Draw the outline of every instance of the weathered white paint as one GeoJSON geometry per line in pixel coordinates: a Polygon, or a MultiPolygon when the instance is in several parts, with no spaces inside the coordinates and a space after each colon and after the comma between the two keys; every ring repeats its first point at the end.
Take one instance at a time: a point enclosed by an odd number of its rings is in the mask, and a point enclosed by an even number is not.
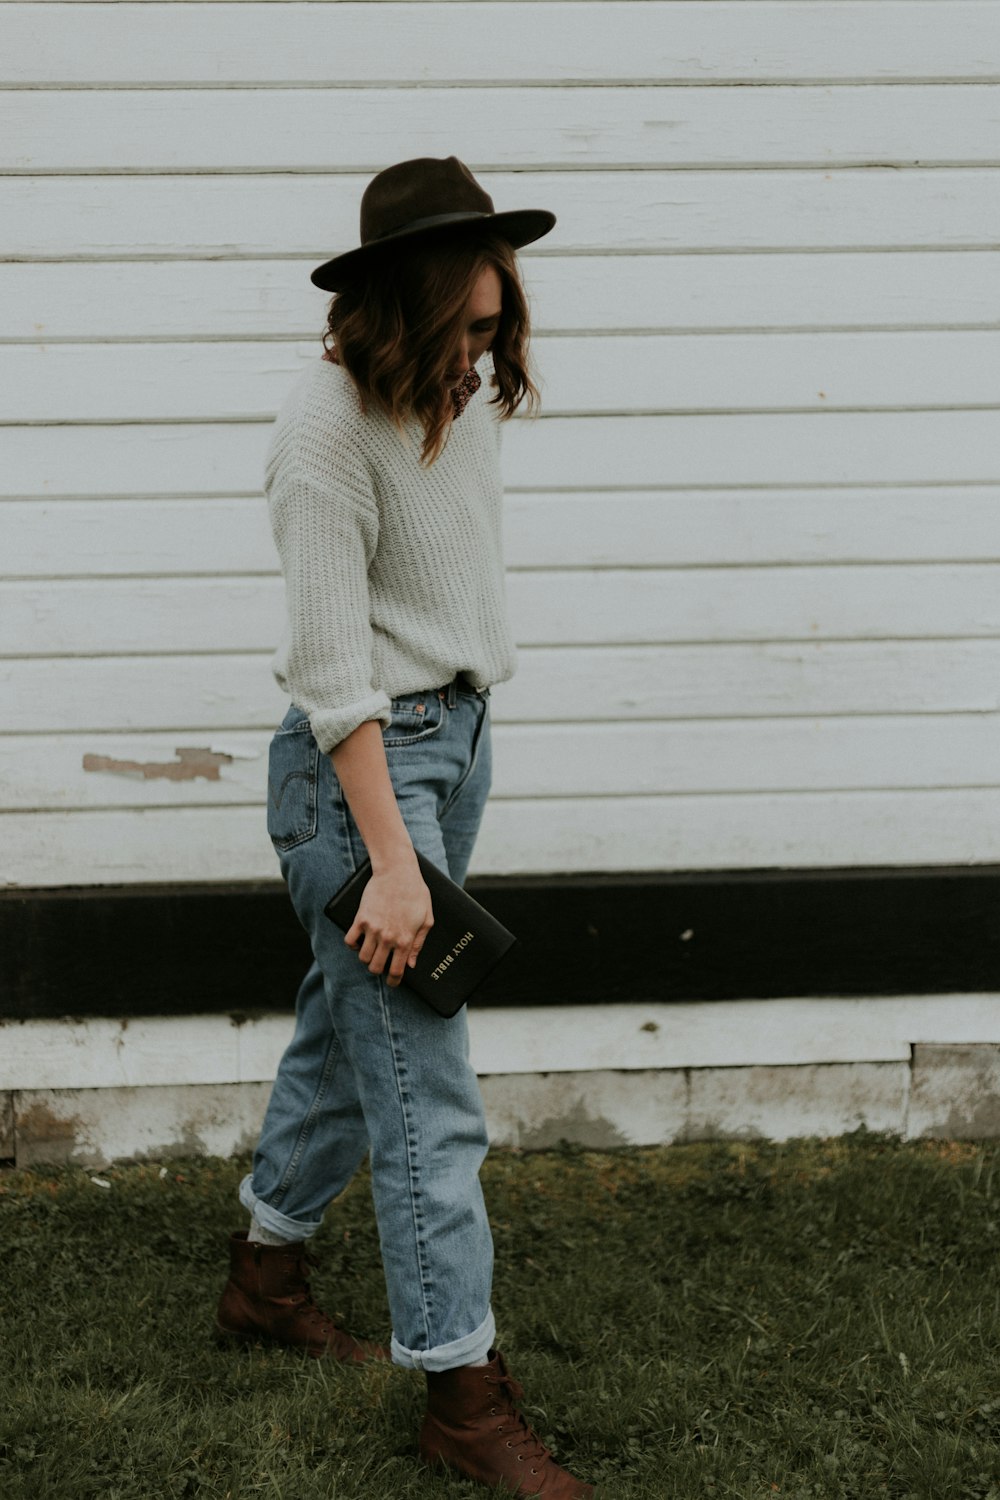
{"type": "Polygon", "coordinates": [[[643,1144],[667,1144],[685,1136],[689,1080],[682,1070],[629,1073],[602,1068],[582,1073],[491,1075],[480,1078],[491,1144],[531,1150],[554,1148],[564,1140],[599,1151],[643,1144]]]}
{"type": "Polygon", "coordinates": [[[444,58],[452,76],[469,82],[658,80],[664,82],[809,80],[994,78],[1000,23],[995,6],[971,0],[947,0],[946,25],[943,0],[915,0],[887,8],[883,0],[844,5],[842,0],[810,0],[777,6],[736,0],[640,0],[614,0],[613,25],[595,25],[593,3],[493,3],[485,14],[482,3],[288,4],[242,3],[239,28],[226,4],[121,4],[121,18],[99,3],[47,4],[43,29],[34,3],[5,5],[5,78],[17,83],[298,83],[425,82],[439,79],[444,58]]]}
{"type": "Polygon", "coordinates": [[[13,175],[0,180],[0,338],[18,339],[3,362],[4,445],[0,605],[0,769],[14,785],[4,823],[4,879],[37,884],[274,876],[260,809],[266,735],[284,707],[266,671],[283,610],[259,481],[271,414],[314,344],[326,300],[306,283],[306,268],[348,242],[366,175],[402,155],[461,153],[500,204],[551,203],[560,218],[554,235],[525,251],[546,415],[505,431],[509,597],[522,655],[519,677],[495,693],[497,771],[478,868],[529,871],[928,863],[996,859],[1000,416],[994,307],[1000,223],[995,137],[998,7],[926,0],[897,5],[695,0],[633,4],[244,4],[235,35],[231,5],[62,3],[6,5],[0,149],[13,175]],[[240,751],[179,780],[84,768],[84,755],[168,765],[177,751],[240,751]]]}
{"type": "MultiPolygon", "coordinates": [[[[756,251],[960,250],[993,249],[1000,240],[1000,167],[905,169],[871,164],[854,168],[657,171],[491,172],[485,181],[497,204],[526,204],[526,184],[533,204],[557,206],[559,237],[524,250],[526,266],[539,257],[564,257],[567,252],[623,255],[756,251]]],[[[363,178],[351,173],[296,172],[283,176],[232,174],[21,176],[0,179],[0,214],[10,255],[32,259],[47,256],[71,260],[305,256],[314,263],[353,242],[363,178]]],[[[403,138],[398,149],[414,148],[413,138],[403,138]]]]}
{"type": "MultiPolygon", "coordinates": [[[[538,333],[586,331],[844,329],[978,326],[993,299],[1000,276],[1000,251],[969,249],[957,263],[954,251],[884,251],[877,255],[844,251],[818,258],[811,254],[655,254],[631,256],[625,277],[619,255],[543,255],[544,240],[522,252],[522,267],[538,333]]],[[[0,263],[0,337],[35,341],[131,339],[315,339],[325,321],[327,297],[308,282],[313,259],[163,260],[152,271],[144,261],[0,263]]]]}
{"type": "MultiPolygon", "coordinates": [[[[586,1071],[515,1075],[486,1073],[480,1079],[491,1143],[527,1149],[547,1149],[565,1141],[594,1149],[667,1144],[680,1140],[830,1137],[863,1127],[909,1138],[988,1139],[1000,1136],[1000,1046],[952,1045],[915,1047],[906,1061],[623,1071],[603,1065],[586,1071]]],[[[0,1115],[9,1121],[2,1147],[22,1168],[52,1162],[98,1167],[122,1159],[168,1160],[179,1155],[247,1153],[256,1141],[269,1092],[267,1082],[25,1090],[0,1096],[0,1115]]]]}
{"type": "MultiPolygon", "coordinates": [[[[489,801],[475,855],[472,874],[694,870],[967,864],[1000,862],[1000,788],[886,790],[514,799],[489,801]]],[[[257,807],[190,807],[5,814],[0,881],[19,886],[94,885],[159,881],[240,881],[272,878],[274,857],[257,807]]]]}
{"type": "MultiPolygon", "coordinates": [[[[495,800],[735,792],[784,792],[888,788],[977,787],[988,785],[1000,760],[1000,713],[987,714],[755,719],[751,720],[594,722],[582,734],[580,724],[501,724],[495,727],[492,796],[495,800]]],[[[18,810],[233,805],[256,805],[265,816],[269,730],[229,731],[213,735],[144,734],[0,735],[0,783],[11,788],[8,805],[18,810]]]]}
{"type": "Polygon", "coordinates": [[[907,1133],[914,1137],[938,1137],[944,1135],[966,1139],[993,1139],[1000,1136],[1000,1045],[953,1044],[919,1044],[914,1048],[912,1085],[907,1120],[907,1133]]]}
{"type": "MultiPolygon", "coordinates": [[[[637,719],[704,719],[843,714],[995,712],[1000,706],[1000,641],[980,640],[877,642],[796,642],[743,645],[714,644],[656,647],[522,647],[516,677],[492,690],[491,711],[494,723],[554,721],[580,724],[637,719]]],[[[37,658],[0,662],[0,720],[10,733],[181,730],[189,732],[276,727],[288,705],[270,675],[270,652],[93,658],[37,658]]]]}
{"type": "MultiPolygon", "coordinates": [[[[995,994],[953,995],[539,1008],[470,1011],[473,1064],[480,1073],[492,1141],[527,1148],[549,1147],[564,1139],[599,1148],[689,1139],[831,1135],[863,1125],[908,1136],[996,1136],[1000,1130],[1000,1006],[995,994]],[[525,1073],[524,1036],[531,1035],[531,1072],[525,1073]]],[[[287,1013],[234,1022],[229,1016],[0,1023],[0,1153],[25,1166],[56,1159],[91,1164],[127,1157],[246,1151],[256,1138],[274,1072],[294,1023],[287,1013]]]]}
{"type": "Polygon", "coordinates": [[[13,1097],[15,1164],[21,1168],[56,1162],[98,1166],[123,1158],[167,1158],[181,1154],[225,1156],[251,1149],[259,1133],[268,1094],[267,1085],[247,1084],[216,1087],[195,1084],[160,1088],[121,1088],[16,1093],[13,1097]]]}
{"type": "MultiPolygon", "coordinates": [[[[583,1073],[604,1068],[630,1073],[683,1069],[731,1071],[739,1067],[811,1066],[822,1063],[904,1063],[915,1044],[1000,1045],[1000,995],[960,994],[657,1003],[491,1009],[473,1004],[469,1011],[472,1062],[478,1073],[498,1076],[583,1073]]],[[[229,1015],[205,1014],[184,1017],[0,1022],[0,1090],[142,1088],[170,1085],[262,1082],[272,1079],[295,1022],[289,1013],[234,1020],[229,1015]]],[[[291,974],[288,981],[293,990],[300,976],[291,974]]]]}
{"type": "MultiPolygon", "coordinates": [[[[266,1108],[267,1084],[192,1085],[159,1087],[23,1091],[6,1097],[11,1122],[6,1151],[20,1169],[56,1163],[95,1167],[130,1159],[162,1160],[188,1154],[226,1156],[252,1150],[266,1108]]],[[[624,1074],[603,1070],[598,1073],[486,1078],[481,1080],[491,1144],[533,1149],[552,1147],[564,1139],[595,1149],[668,1143],[688,1137],[690,1079],[682,1072],[624,1074]]],[[[710,1121],[696,1113],[691,1122],[693,1138],[750,1134],[828,1134],[863,1123],[874,1129],[894,1128],[903,1116],[904,1064],[837,1067],[770,1070],[764,1081],[755,1069],[733,1069],[715,1077],[730,1107],[725,1116],[710,1121]],[[732,1125],[734,1093],[747,1097],[747,1124],[732,1125]],[[897,1095],[894,1101],[879,1099],[872,1109],[871,1083],[886,1075],[890,1083],[879,1092],[897,1095]]]]}
{"type": "MultiPolygon", "coordinates": [[[[920,408],[1000,404],[1000,332],[978,331],[689,334],[584,337],[540,336],[534,345],[545,411],[553,416],[784,409],[790,413],[895,407],[920,408]]],[[[319,342],[311,342],[16,345],[7,350],[0,376],[0,399],[8,422],[71,421],[252,420],[273,416],[294,378],[321,354],[319,342]]]]}
{"type": "Polygon", "coordinates": [[[903,1132],[911,1075],[906,1062],[807,1065],[788,1068],[758,1067],[694,1070],[689,1073],[684,1139],[768,1138],[782,1140],[798,1137],[838,1135],[864,1126],[870,1130],[903,1132]]]}

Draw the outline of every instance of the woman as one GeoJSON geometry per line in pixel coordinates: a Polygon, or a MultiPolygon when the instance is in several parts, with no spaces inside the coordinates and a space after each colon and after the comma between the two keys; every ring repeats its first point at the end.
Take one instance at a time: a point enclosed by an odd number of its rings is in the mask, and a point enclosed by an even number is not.
{"type": "Polygon", "coordinates": [[[490,1300],[493,1248],[478,1175],[488,1144],[478,1083],[469,1061],[466,1012],[445,1021],[400,983],[434,920],[416,850],[463,883],[490,785],[489,687],[512,676],[516,658],[505,610],[501,533],[500,422],[538,395],[527,373],[528,312],[514,250],[548,233],[555,216],[541,209],[495,213],[492,200],[455,157],[400,162],[375,176],[361,200],[361,246],[318,267],[311,280],[333,292],[324,355],[303,372],[279,414],[267,460],[266,489],[286,584],[289,626],[274,672],[292,704],[270,748],[268,826],[298,916],[311,937],[315,960],[298,993],[294,1036],[281,1061],[250,1175],[240,1185],[251,1228],[231,1236],[231,1273],[217,1313],[221,1333],[246,1339],[262,1336],[350,1362],[383,1357],[426,1373],[428,1404],[419,1440],[422,1455],[482,1483],[549,1500],[583,1500],[594,1491],[559,1467],[516,1407],[522,1393],[497,1350],[490,1300]],[[358,1340],[332,1324],[310,1299],[303,1245],[369,1150],[374,1200],[393,1325],[390,1351],[358,1340]],[[344,935],[322,913],[331,895],[368,855],[373,869],[352,928],[344,935]],[[497,392],[476,398],[482,363],[497,392]]]}

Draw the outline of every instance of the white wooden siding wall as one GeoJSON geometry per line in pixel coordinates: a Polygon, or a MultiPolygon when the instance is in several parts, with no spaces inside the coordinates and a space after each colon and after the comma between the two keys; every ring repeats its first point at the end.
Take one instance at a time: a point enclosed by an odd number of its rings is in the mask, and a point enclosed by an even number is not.
{"type": "Polygon", "coordinates": [[[283,602],[259,487],[268,421],[323,325],[324,298],[307,284],[310,265],[354,241],[360,192],[374,170],[406,156],[459,154],[503,206],[552,206],[558,229],[522,256],[534,306],[545,416],[507,428],[509,595],[522,657],[518,677],[495,693],[496,782],[475,868],[495,872],[896,864],[1000,860],[1000,5],[959,0],[670,0],[666,3],[62,3],[0,4],[0,161],[2,396],[0,685],[1,879],[35,885],[275,876],[262,815],[266,738],[284,707],[268,673],[283,602]],[[88,756],[174,770],[170,775],[94,771],[88,756]]]}

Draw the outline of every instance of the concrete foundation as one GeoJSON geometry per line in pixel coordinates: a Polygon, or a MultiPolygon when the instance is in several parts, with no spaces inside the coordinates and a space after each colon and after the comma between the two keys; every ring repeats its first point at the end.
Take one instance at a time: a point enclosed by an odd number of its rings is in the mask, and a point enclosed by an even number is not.
{"type": "Polygon", "coordinates": [[[922,1045],[913,1048],[912,1080],[908,1127],[910,1135],[917,1136],[974,1139],[992,1139],[1000,1137],[1000,1045],[922,1045]]]}
{"type": "Polygon", "coordinates": [[[863,1125],[874,1131],[903,1131],[909,1082],[909,1066],[904,1062],[854,1063],[691,1069],[690,1081],[685,1140],[744,1138],[786,1139],[799,1136],[844,1134],[863,1125]]]}
{"type": "MultiPolygon", "coordinates": [[[[484,1075],[481,1080],[492,1142],[527,1149],[551,1148],[563,1141],[595,1149],[712,1139],[767,1138],[838,1135],[862,1126],[907,1137],[1000,1138],[1000,1044],[916,1045],[910,1062],[814,1064],[484,1075]]],[[[98,1167],[120,1159],[161,1159],[192,1154],[231,1155],[253,1147],[271,1086],[257,1081],[220,1084],[181,1084],[13,1091],[0,1095],[0,1154],[23,1168],[50,1162],[98,1167]]]]}

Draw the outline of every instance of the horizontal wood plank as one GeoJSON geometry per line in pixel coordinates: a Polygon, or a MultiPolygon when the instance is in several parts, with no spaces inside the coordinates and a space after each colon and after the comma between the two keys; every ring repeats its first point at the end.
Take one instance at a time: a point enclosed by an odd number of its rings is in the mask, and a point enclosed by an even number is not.
{"type": "Polygon", "coordinates": [[[995,6],[954,0],[886,6],[883,0],[850,5],[819,0],[784,5],[696,0],[605,5],[562,3],[461,4],[241,3],[238,28],[227,4],[5,4],[4,82],[21,83],[407,83],[454,80],[563,82],[633,80],[675,82],[857,79],[989,79],[996,75],[989,61],[1000,52],[1000,19],[995,6]],[[489,47],[483,47],[483,26],[489,27],[489,47]]]}
{"type": "MultiPolygon", "coordinates": [[[[1000,790],[988,789],[592,798],[583,809],[579,799],[492,800],[488,803],[471,874],[797,868],[992,863],[1000,862],[1000,790]]],[[[257,807],[5,814],[0,862],[0,883],[39,887],[52,886],[272,879],[278,867],[257,807]]]]}
{"type": "MultiPolygon", "coordinates": [[[[786,251],[995,249],[1000,240],[1000,167],[898,169],[889,165],[838,169],[831,165],[822,170],[686,171],[548,171],[476,172],[499,208],[546,206],[558,215],[558,229],[522,253],[525,260],[566,254],[786,251]]],[[[5,256],[14,259],[114,259],[309,257],[314,263],[355,245],[364,175],[297,171],[257,177],[250,175],[15,176],[0,179],[0,218],[5,226],[5,256]]],[[[155,273],[150,274],[150,295],[156,295],[155,273]]]]}
{"type": "MultiPolygon", "coordinates": [[[[571,722],[581,724],[650,719],[717,719],[738,715],[747,720],[791,714],[992,713],[1000,709],[1000,640],[935,640],[915,642],[812,642],[670,646],[522,647],[516,676],[491,692],[491,713],[495,723],[571,722]]],[[[272,678],[270,652],[252,653],[0,660],[0,721],[10,734],[167,730],[189,735],[276,727],[288,705],[272,678]]]]}
{"type": "MultiPolygon", "coordinates": [[[[842,997],[624,1004],[606,1008],[564,1005],[515,1009],[472,1006],[469,1015],[472,1063],[481,1074],[514,1076],[525,1068],[519,1028],[533,1030],[533,1070],[684,1068],[799,1065],[808,1063],[909,1061],[913,1043],[988,1044],[998,1042],[998,995],[976,994],[842,997]]],[[[257,1016],[234,1028],[228,1015],[45,1020],[0,1024],[0,1089],[93,1088],[271,1080],[291,1033],[292,1017],[281,1013],[257,1016]]]]}
{"type": "MultiPolygon", "coordinates": [[[[569,336],[543,335],[532,346],[545,411],[553,416],[783,409],[793,411],[1000,405],[1000,330],[969,331],[761,333],[569,336]]],[[[0,407],[7,422],[66,421],[252,420],[273,415],[297,375],[320,359],[320,345],[313,342],[16,345],[7,349],[0,374],[0,407]]]]}
{"type": "MultiPolygon", "coordinates": [[[[1000,635],[1000,563],[788,567],[784,568],[616,569],[510,573],[506,585],[516,639],[526,645],[612,645],[731,641],[925,638],[1000,635]]],[[[0,583],[0,655],[87,655],[120,652],[123,621],[127,621],[131,650],[153,652],[264,650],[274,646],[284,628],[284,592],[280,577],[254,577],[213,579],[149,578],[0,583]]]]}
{"type": "MultiPolygon", "coordinates": [[[[498,800],[764,792],[784,792],[1000,786],[1000,711],[990,714],[712,720],[701,723],[640,722],[551,725],[501,724],[495,727],[492,796],[498,800]]],[[[9,789],[4,805],[10,810],[39,811],[112,808],[257,805],[264,816],[269,733],[227,731],[178,744],[178,735],[0,736],[0,782],[9,789]]]]}
{"type": "MultiPolygon", "coordinates": [[[[503,432],[504,476],[510,489],[578,489],[749,486],[994,484],[1000,475],[1000,410],[701,415],[513,419],[503,432]]],[[[240,496],[260,490],[271,422],[12,427],[4,433],[4,463],[0,467],[0,496],[240,496]]]]}
{"type": "MultiPolygon", "coordinates": [[[[515,1009],[472,1006],[469,1013],[471,1057],[479,1073],[508,1076],[523,1071],[524,1055],[518,1036],[520,1026],[532,1028],[534,1070],[684,1068],[731,1066],[780,1066],[837,1061],[908,1061],[913,1042],[994,1043],[998,1042],[998,996],[988,994],[849,997],[626,1004],[606,1008],[564,1005],[515,1009]]],[[[41,1020],[0,1024],[0,1089],[101,1088],[265,1081],[272,1079],[294,1023],[287,1013],[257,1015],[235,1028],[229,1015],[41,1020]]]]}
{"type": "MultiPolygon", "coordinates": [[[[1000,559],[1000,485],[773,492],[689,492],[510,493],[505,502],[505,554],[510,569],[598,567],[925,561],[1000,559]]],[[[262,495],[237,498],[200,500],[0,500],[0,534],[4,539],[0,577],[31,577],[275,573],[280,568],[262,495]]]]}
{"type": "Polygon", "coordinates": [[[0,170],[8,172],[374,171],[407,155],[447,156],[454,146],[454,118],[462,119],[463,156],[475,170],[774,166],[922,166],[994,163],[1000,84],[865,84],[858,85],[777,87],[709,86],[548,87],[487,89],[477,87],[257,89],[0,90],[0,170]],[[503,111],[504,129],[497,130],[497,111],[503,111]]]}
{"type": "MultiPolygon", "coordinates": [[[[989,312],[1000,276],[1000,251],[886,251],[862,254],[843,250],[823,256],[796,253],[602,256],[522,255],[521,261],[536,333],[591,331],[626,332],[756,329],[973,326],[991,323],[989,312]]],[[[168,261],[155,267],[156,295],[152,295],[150,267],[142,262],[9,262],[0,264],[0,338],[32,342],[214,338],[317,338],[325,320],[325,298],[308,281],[312,260],[168,261]]]]}
{"type": "Polygon", "coordinates": [[[277,571],[278,561],[263,495],[240,498],[207,500],[154,500],[0,501],[0,535],[4,537],[3,571],[6,576],[56,576],[60,573],[109,576],[131,573],[177,574],[182,573],[222,574],[277,571]]]}

